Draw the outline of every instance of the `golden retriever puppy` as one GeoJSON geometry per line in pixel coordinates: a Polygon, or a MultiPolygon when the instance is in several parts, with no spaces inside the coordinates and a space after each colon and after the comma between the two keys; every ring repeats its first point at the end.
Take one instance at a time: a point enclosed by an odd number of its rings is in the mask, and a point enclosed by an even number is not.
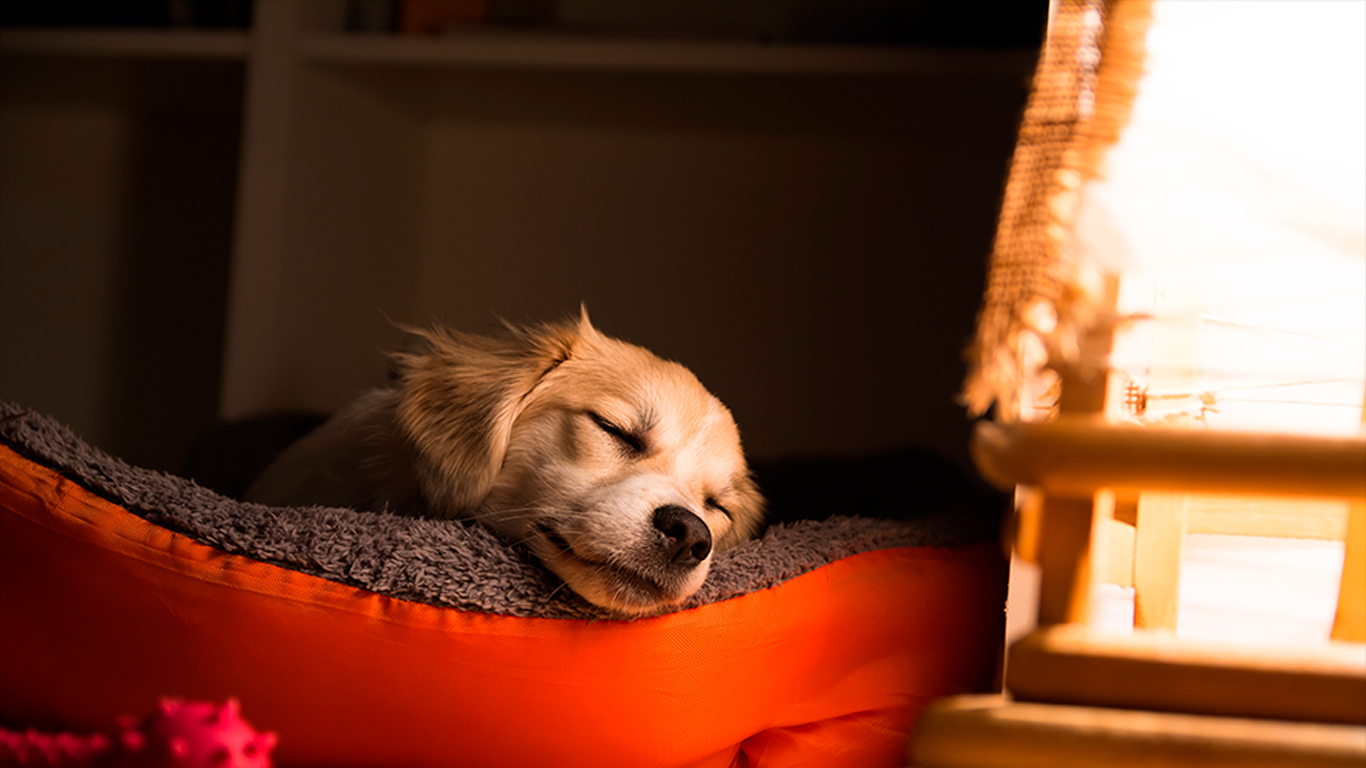
{"type": "Polygon", "coordinates": [[[713,555],[755,534],[763,513],[763,501],[748,471],[736,425],[729,411],[683,366],[597,332],[584,313],[577,322],[513,330],[499,339],[439,329],[412,331],[422,343],[420,351],[394,354],[395,385],[366,394],[282,454],[247,491],[247,499],[277,505],[319,504],[445,518],[473,518],[514,542],[522,542],[573,590],[593,603],[624,615],[645,615],[684,601],[703,584],[713,555]]]}

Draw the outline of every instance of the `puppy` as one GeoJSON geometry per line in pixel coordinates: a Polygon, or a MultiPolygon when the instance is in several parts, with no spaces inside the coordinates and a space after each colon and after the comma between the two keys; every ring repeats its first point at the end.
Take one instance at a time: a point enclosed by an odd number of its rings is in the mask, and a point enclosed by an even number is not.
{"type": "Polygon", "coordinates": [[[394,384],[361,397],[284,452],[245,494],[249,500],[278,505],[326,505],[445,518],[472,518],[529,549],[573,590],[592,603],[626,616],[646,615],[683,602],[703,584],[713,555],[755,534],[763,514],[763,500],[750,475],[732,415],[685,367],[598,332],[583,313],[577,322],[511,329],[500,339],[436,329],[411,331],[421,343],[420,351],[393,354],[394,384]]]}

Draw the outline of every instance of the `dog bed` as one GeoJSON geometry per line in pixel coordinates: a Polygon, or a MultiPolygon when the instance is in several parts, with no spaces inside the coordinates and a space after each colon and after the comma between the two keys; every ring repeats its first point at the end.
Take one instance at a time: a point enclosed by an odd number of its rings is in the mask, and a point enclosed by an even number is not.
{"type": "Polygon", "coordinates": [[[758,539],[719,555],[702,590],[672,614],[629,621],[614,620],[566,590],[528,554],[474,525],[326,508],[274,508],[234,501],[179,477],[131,467],[83,443],[62,425],[14,405],[0,403],[0,725],[91,731],[166,694],[213,701],[235,696],[254,725],[279,733],[276,763],[286,766],[603,766],[901,765],[916,716],[932,697],[990,686],[1001,635],[1005,572],[991,516],[946,510],[902,520],[843,515],[775,523],[758,539]]]}

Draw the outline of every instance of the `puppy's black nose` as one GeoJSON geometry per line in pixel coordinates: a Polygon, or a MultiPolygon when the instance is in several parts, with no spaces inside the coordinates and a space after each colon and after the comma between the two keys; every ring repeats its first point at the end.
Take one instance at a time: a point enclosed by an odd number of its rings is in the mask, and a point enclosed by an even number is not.
{"type": "Polygon", "coordinates": [[[675,505],[666,505],[656,509],[653,514],[653,525],[662,533],[666,558],[673,564],[689,568],[697,565],[710,554],[712,546],[712,537],[709,529],[703,520],[695,514],[683,507],[675,505]]]}

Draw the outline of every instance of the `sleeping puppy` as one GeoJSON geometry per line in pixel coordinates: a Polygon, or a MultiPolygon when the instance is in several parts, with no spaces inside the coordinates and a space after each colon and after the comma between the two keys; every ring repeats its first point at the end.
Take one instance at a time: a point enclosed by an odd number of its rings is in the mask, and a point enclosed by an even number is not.
{"type": "Polygon", "coordinates": [[[435,517],[476,519],[513,542],[522,542],[573,590],[593,603],[624,615],[645,615],[685,601],[703,584],[713,555],[755,534],[763,513],[763,501],[750,476],[732,415],[685,367],[598,332],[584,313],[577,322],[511,330],[505,338],[491,338],[438,329],[411,331],[421,343],[420,351],[394,354],[394,385],[364,395],[283,453],[246,492],[248,500],[277,505],[325,505],[435,517]]]}

